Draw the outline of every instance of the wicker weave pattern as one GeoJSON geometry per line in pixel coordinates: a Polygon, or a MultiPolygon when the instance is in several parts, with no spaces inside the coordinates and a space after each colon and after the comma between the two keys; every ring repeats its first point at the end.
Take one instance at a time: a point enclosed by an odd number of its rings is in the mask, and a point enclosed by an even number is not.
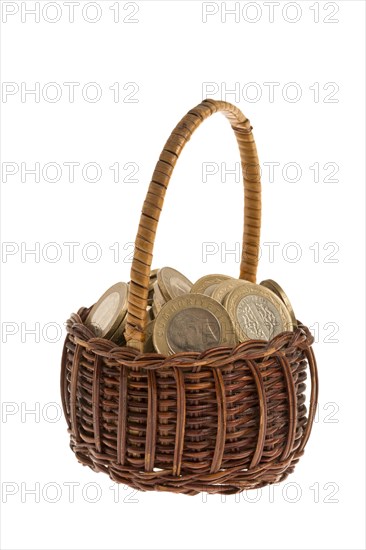
{"type": "Polygon", "coordinates": [[[168,357],[154,353],[141,353],[144,335],[147,294],[155,233],[165,193],[173,168],[181,150],[197,126],[214,112],[222,111],[230,121],[237,138],[242,163],[245,196],[243,247],[240,278],[255,282],[258,261],[261,207],[260,196],[259,163],[249,122],[237,108],[225,102],[205,100],[202,104],[191,110],[176,127],[165,146],[153,175],[142,211],[131,272],[126,336],[127,346],[121,347],[106,339],[96,338],[84,322],[90,309],[82,308],[69,319],[62,358],[61,377],[61,393],[64,413],[68,424],[72,449],[81,463],[108,474],[114,481],[124,483],[141,490],[160,490],[194,495],[200,492],[230,494],[284,480],[293,470],[303,453],[312,428],[318,396],[317,368],[312,348],[313,338],[308,328],[299,322],[297,330],[280,334],[268,342],[252,339],[233,348],[217,347],[201,353],[187,352],[168,357]],[[305,403],[305,381],[310,371],[311,387],[308,412],[305,403]]]}
{"type": "Polygon", "coordinates": [[[317,401],[317,372],[311,345],[313,337],[301,323],[295,332],[279,335],[269,343],[253,340],[233,348],[217,348],[200,354],[194,353],[165,358],[156,354],[140,354],[135,349],[116,347],[113,342],[96,338],[82,322],[88,310],[82,309],[69,320],[62,362],[62,389],[63,405],[71,436],[71,446],[79,461],[98,471],[105,471],[115,482],[122,482],[141,490],[167,490],[194,495],[201,491],[229,494],[281,481],[291,472],[302,454],[310,433],[317,401]],[[307,419],[304,394],[307,364],[310,368],[312,386],[309,415],[307,419]]]}

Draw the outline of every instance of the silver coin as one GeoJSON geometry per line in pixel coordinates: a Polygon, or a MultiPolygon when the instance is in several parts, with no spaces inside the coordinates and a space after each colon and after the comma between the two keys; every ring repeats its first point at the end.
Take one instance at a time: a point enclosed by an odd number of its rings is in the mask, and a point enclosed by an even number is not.
{"type": "Polygon", "coordinates": [[[187,351],[202,351],[213,347],[227,345],[233,346],[236,342],[235,332],[230,317],[222,305],[210,297],[200,294],[186,294],[168,301],[161,310],[155,321],[153,333],[154,348],[160,353],[167,355],[187,351]]]}
{"type": "Polygon", "coordinates": [[[162,295],[165,301],[167,301],[171,299],[184,294],[189,293],[192,286],[192,283],[182,274],[178,271],[172,268],[168,267],[163,267],[158,271],[157,276],[157,282],[162,295]]]}
{"type": "Polygon", "coordinates": [[[290,315],[282,301],[268,289],[259,285],[249,282],[236,288],[230,292],[225,303],[230,316],[234,323],[239,340],[244,341],[250,339],[258,339],[268,341],[278,334],[284,331],[290,331],[293,329],[290,315]]]}
{"type": "Polygon", "coordinates": [[[209,311],[193,307],[182,311],[175,314],[168,327],[166,339],[172,354],[173,353],[192,350],[201,351],[211,347],[217,346],[220,341],[221,333],[221,328],[220,323],[216,316],[209,311]]]}
{"type": "Polygon", "coordinates": [[[97,336],[107,338],[111,337],[116,331],[125,317],[127,310],[128,286],[127,284],[122,282],[114,285],[106,291],[92,308],[85,322],[88,327],[92,328],[97,336]]]}
{"type": "Polygon", "coordinates": [[[281,317],[278,310],[273,304],[263,297],[255,295],[251,295],[243,298],[239,303],[237,307],[237,318],[241,326],[249,339],[260,339],[269,340],[282,330],[282,324],[281,317]]]}

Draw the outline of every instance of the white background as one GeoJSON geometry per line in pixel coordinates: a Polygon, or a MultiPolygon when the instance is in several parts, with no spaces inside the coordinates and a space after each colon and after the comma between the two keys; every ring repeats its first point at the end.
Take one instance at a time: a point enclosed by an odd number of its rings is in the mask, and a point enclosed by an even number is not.
{"type": "MultiPolygon", "coordinates": [[[[73,24],[64,2],[40,3],[40,20],[23,10],[34,8],[34,2],[2,2],[2,81],[7,84],[2,97],[2,220],[3,322],[2,401],[2,547],[8,549],[179,549],[183,548],[222,549],[364,549],[364,316],[364,177],[363,170],[364,28],[365,4],[361,1],[280,3],[275,9],[272,23],[266,2],[237,2],[238,15],[225,16],[223,3],[138,1],[135,23],[124,21],[136,8],[120,1],[119,21],[115,22],[117,2],[101,1],[83,11],[87,2],[80,0],[73,24]],[[206,96],[207,82],[212,96],[236,103],[251,120],[263,169],[262,255],[257,279],[273,278],[283,286],[292,301],[297,317],[314,331],[320,379],[319,413],[306,452],[293,474],[283,485],[230,498],[142,493],[121,486],[118,498],[109,478],[79,465],[70,450],[66,424],[60,415],[59,372],[65,319],[82,305],[91,305],[112,283],[129,279],[130,257],[142,203],[156,160],[169,134],[181,117],[206,96]],[[130,170],[125,163],[137,165],[136,181],[113,182],[112,164],[119,162],[122,181],[130,170]],[[83,165],[96,162],[103,173],[94,184],[82,176],[83,165]],[[63,169],[59,181],[51,182],[52,167],[44,179],[41,169],[51,161],[63,169]],[[97,83],[103,95],[92,103],[89,82],[97,83]],[[70,182],[66,162],[79,162],[74,182],[70,182]],[[28,169],[40,162],[40,182],[20,168],[28,169]],[[79,83],[72,103],[65,82],[79,83]],[[67,242],[76,242],[74,262],[70,261],[67,242]],[[39,85],[40,97],[20,93],[39,85]],[[271,182],[268,165],[271,161],[278,164],[271,182]],[[119,82],[119,102],[109,87],[119,82]],[[119,258],[109,248],[119,242],[119,258]],[[299,179],[293,171],[295,162],[302,170],[299,179]],[[57,102],[51,102],[57,89],[63,93],[57,102]],[[70,498],[70,483],[76,484],[74,499],[70,498]],[[91,261],[96,250],[96,243],[102,258],[91,261]],[[202,22],[205,10],[217,11],[202,22]],[[39,246],[39,255],[24,253],[39,246]],[[315,179],[314,165],[319,167],[319,181],[315,179]]],[[[242,230],[242,187],[232,175],[225,178],[220,164],[230,170],[238,160],[236,142],[224,117],[217,114],[200,127],[181,156],[168,192],[158,232],[153,267],[172,265],[193,280],[208,273],[238,274],[238,256],[224,252],[239,246],[242,230]],[[217,163],[218,173],[202,180],[202,163],[217,163]],[[214,253],[203,259],[205,242],[214,253]]]]}

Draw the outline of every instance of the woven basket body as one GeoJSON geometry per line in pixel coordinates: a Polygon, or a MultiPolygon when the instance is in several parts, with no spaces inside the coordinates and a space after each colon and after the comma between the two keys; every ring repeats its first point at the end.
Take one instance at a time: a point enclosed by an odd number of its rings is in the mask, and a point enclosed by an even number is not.
{"type": "Polygon", "coordinates": [[[316,408],[318,387],[316,363],[311,345],[314,337],[300,321],[294,331],[281,333],[269,342],[250,340],[233,348],[216,347],[201,353],[189,352],[166,357],[155,353],[142,353],[153,246],[158,220],[172,171],[181,151],[193,132],[205,118],[220,110],[226,115],[236,135],[242,164],[245,198],[243,247],[239,277],[255,283],[258,260],[260,224],[260,191],[259,166],[251,125],[238,108],[226,102],[206,100],[185,116],[173,131],[160,156],[143,206],[132,265],[126,331],[127,346],[121,347],[109,340],[97,338],[84,322],[90,309],[82,308],[69,319],[61,366],[61,391],[63,407],[70,435],[71,447],[80,462],[95,470],[107,473],[114,481],[124,483],[141,490],[162,490],[193,495],[201,492],[229,494],[282,481],[291,473],[302,454],[310,433],[316,408]],[[305,405],[306,378],[311,381],[309,407],[305,405]]]}

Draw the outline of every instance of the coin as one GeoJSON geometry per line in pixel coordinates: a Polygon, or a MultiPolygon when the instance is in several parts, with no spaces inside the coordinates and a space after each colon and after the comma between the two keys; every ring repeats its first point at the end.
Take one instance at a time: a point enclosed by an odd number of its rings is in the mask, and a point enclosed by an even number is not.
{"type": "Polygon", "coordinates": [[[155,319],[159,313],[159,312],[155,303],[152,303],[152,310],[154,317],[155,319]]]}
{"type": "Polygon", "coordinates": [[[154,322],[156,321],[150,321],[146,326],[145,331],[144,352],[147,353],[154,352],[153,338],[153,334],[154,322]]]}
{"type": "Polygon", "coordinates": [[[160,288],[157,280],[154,284],[153,288],[154,292],[152,306],[152,312],[154,317],[156,317],[166,302],[161,292],[160,288]]]}
{"type": "Polygon", "coordinates": [[[273,292],[282,300],[286,307],[290,315],[293,327],[297,328],[298,324],[292,305],[286,294],[280,285],[275,281],[271,279],[268,279],[261,282],[260,285],[264,286],[273,292]]]}
{"type": "Polygon", "coordinates": [[[154,315],[152,310],[152,306],[150,306],[148,305],[146,309],[146,322],[148,323],[154,319],[154,315]]]}
{"type": "Polygon", "coordinates": [[[158,273],[159,269],[153,269],[152,271],[151,269],[150,275],[150,279],[155,278],[156,278],[158,273]]]}
{"type": "Polygon", "coordinates": [[[159,269],[155,269],[150,272],[149,281],[149,290],[151,290],[152,289],[154,284],[157,279],[157,276],[159,269]]]}
{"type": "Polygon", "coordinates": [[[115,332],[109,337],[109,341],[110,340],[121,346],[126,345],[126,341],[124,335],[126,324],[126,316],[125,316],[120,324],[117,328],[115,332]]]}
{"type": "Polygon", "coordinates": [[[220,283],[227,280],[232,279],[232,277],[226,275],[216,274],[211,275],[207,275],[202,277],[195,282],[192,287],[190,291],[193,294],[204,294],[211,297],[213,292],[220,283]]]}
{"type": "Polygon", "coordinates": [[[153,341],[156,352],[168,355],[185,351],[195,351],[199,352],[212,347],[229,345],[233,347],[237,342],[233,325],[228,314],[221,304],[209,297],[201,294],[188,294],[174,298],[166,303],[155,320],[153,332],[153,341]]]}
{"type": "Polygon", "coordinates": [[[156,281],[153,286],[154,294],[154,301],[156,301],[160,303],[162,305],[164,305],[167,300],[164,297],[161,291],[158,281],[156,281]]]}
{"type": "Polygon", "coordinates": [[[157,276],[157,280],[159,288],[162,294],[165,301],[167,301],[183,294],[189,293],[192,286],[192,283],[183,275],[178,271],[172,268],[168,267],[163,267],[158,271],[157,276]]]}
{"type": "Polygon", "coordinates": [[[86,325],[94,330],[95,334],[100,337],[108,338],[114,334],[126,315],[127,309],[128,286],[126,283],[118,282],[106,291],[92,308],[85,322],[86,325]]]}
{"type": "Polygon", "coordinates": [[[152,306],[153,304],[154,294],[153,290],[150,290],[148,294],[148,297],[147,302],[148,306],[152,306]]]}
{"type": "Polygon", "coordinates": [[[227,311],[227,309],[228,299],[231,293],[231,290],[230,292],[226,294],[222,300],[222,304],[227,311]]]}
{"type": "Polygon", "coordinates": [[[259,285],[249,282],[245,285],[241,285],[230,292],[226,301],[226,307],[235,327],[237,336],[241,342],[251,339],[258,339],[268,341],[278,334],[284,331],[290,331],[293,329],[290,315],[282,301],[268,289],[259,285]]]}
{"type": "Polygon", "coordinates": [[[226,296],[231,291],[238,286],[242,285],[247,283],[247,281],[240,279],[228,279],[215,286],[215,287],[211,295],[212,298],[223,304],[226,296]]]}

